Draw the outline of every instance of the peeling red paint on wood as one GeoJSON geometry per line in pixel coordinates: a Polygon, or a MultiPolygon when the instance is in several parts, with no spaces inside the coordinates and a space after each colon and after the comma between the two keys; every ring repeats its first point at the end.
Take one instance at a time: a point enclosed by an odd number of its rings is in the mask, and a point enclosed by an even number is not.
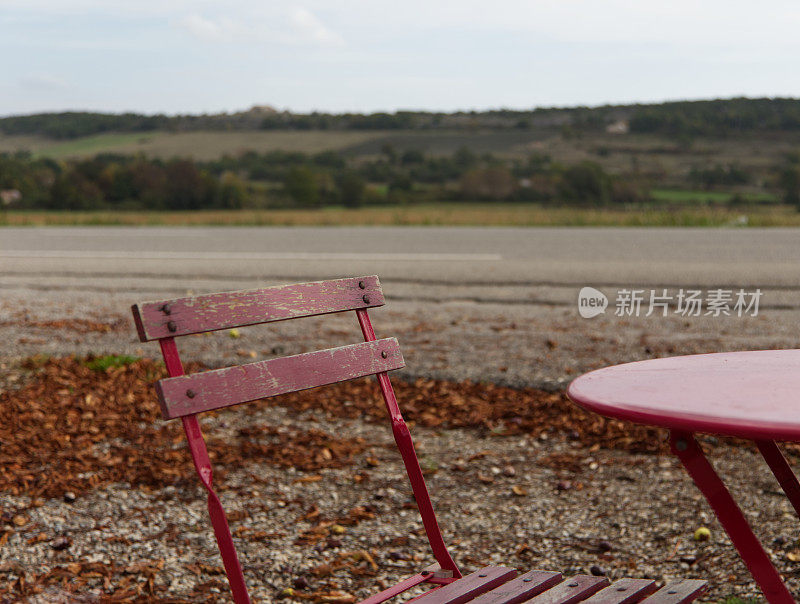
{"type": "Polygon", "coordinates": [[[657,587],[655,581],[647,579],[634,579],[624,578],[617,581],[610,586],[603,589],[588,599],[584,601],[584,604],[632,604],[640,601],[643,597],[656,591],[657,587]]]}
{"type": "Polygon", "coordinates": [[[481,595],[470,602],[474,604],[506,604],[526,601],[553,587],[562,581],[562,575],[558,572],[540,571],[534,570],[519,576],[488,592],[481,595]]]}
{"type": "Polygon", "coordinates": [[[707,582],[700,580],[683,580],[667,584],[651,596],[642,601],[642,604],[681,604],[693,601],[704,592],[707,586],[707,582]]]}
{"type": "Polygon", "coordinates": [[[264,398],[334,383],[401,368],[405,365],[397,340],[392,337],[371,342],[367,342],[204,372],[192,375],[162,379],[155,384],[165,420],[264,398]]]}
{"type": "Polygon", "coordinates": [[[226,292],[154,302],[143,302],[131,306],[140,341],[145,341],[296,318],[382,306],[385,302],[378,276],[369,276],[314,282],[241,291],[226,292]]]}
{"type": "Polygon", "coordinates": [[[460,604],[471,601],[477,596],[499,586],[515,577],[517,573],[515,569],[503,567],[486,567],[463,577],[457,581],[423,595],[413,600],[417,604],[460,604]]]}

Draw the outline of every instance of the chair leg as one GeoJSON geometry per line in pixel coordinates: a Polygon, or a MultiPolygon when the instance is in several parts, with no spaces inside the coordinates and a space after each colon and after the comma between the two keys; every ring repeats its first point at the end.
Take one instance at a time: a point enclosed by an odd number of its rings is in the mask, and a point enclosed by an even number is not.
{"type": "Polygon", "coordinates": [[[778,481],[787,497],[790,501],[794,508],[799,518],[800,516],[800,483],[784,456],[774,441],[756,441],[757,447],[778,481]]]}
{"type": "MultiPolygon", "coordinates": [[[[250,604],[250,599],[241,567],[238,558],[222,504],[212,486],[213,476],[210,461],[197,416],[193,415],[181,418],[188,445],[195,468],[208,495],[208,509],[213,529],[235,604],[250,604]]],[[[159,341],[167,370],[171,377],[183,375],[184,371],[174,338],[166,338],[159,341]]]]}
{"type": "MultiPolygon", "coordinates": [[[[435,514],[408,428],[404,421],[393,389],[387,373],[382,372],[375,374],[391,421],[393,434],[409,478],[427,537],[435,558],[442,569],[452,571],[454,579],[462,576],[444,542],[435,514]]],[[[365,341],[374,341],[376,337],[366,309],[360,309],[356,313],[365,341]]]]}
{"type": "Polygon", "coordinates": [[[791,604],[795,602],[773,564],[750,527],[744,515],[715,471],[691,433],[678,431],[671,431],[670,442],[672,450],[680,460],[688,473],[705,497],[768,601],[772,604],[791,604]]]}

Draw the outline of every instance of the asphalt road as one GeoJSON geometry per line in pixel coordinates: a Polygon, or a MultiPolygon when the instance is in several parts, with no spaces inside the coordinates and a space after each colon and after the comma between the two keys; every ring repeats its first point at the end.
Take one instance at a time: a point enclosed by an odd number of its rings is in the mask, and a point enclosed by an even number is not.
{"type": "Polygon", "coordinates": [[[71,276],[77,279],[128,275],[177,278],[310,279],[347,275],[377,273],[385,280],[490,284],[531,284],[698,285],[785,286],[800,285],[800,229],[514,228],[368,227],[214,228],[87,228],[25,228],[0,230],[0,271],[4,277],[23,275],[71,276]]]}
{"type": "MultiPolygon", "coordinates": [[[[307,280],[378,274],[383,283],[388,305],[374,313],[379,334],[399,337],[408,364],[407,375],[560,388],[575,375],[594,367],[650,357],[699,352],[800,346],[796,327],[800,318],[800,230],[774,229],[420,228],[95,228],[0,228],[0,361],[38,354],[128,354],[156,356],[158,347],[136,341],[128,308],[135,302],[307,280]],[[681,316],[672,306],[666,315],[616,316],[614,303],[622,288],[676,292],[679,288],[763,290],[758,316],[681,316]],[[592,285],[609,295],[607,313],[587,320],[578,314],[578,290],[592,285]]],[[[361,338],[350,314],[250,329],[238,340],[221,333],[185,340],[190,357],[215,366],[351,343],[361,338]]]]}

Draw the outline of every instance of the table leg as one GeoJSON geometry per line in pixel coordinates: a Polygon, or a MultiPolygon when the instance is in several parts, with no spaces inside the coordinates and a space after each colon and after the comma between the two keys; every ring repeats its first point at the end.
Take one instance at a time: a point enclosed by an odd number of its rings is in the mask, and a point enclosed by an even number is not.
{"type": "Polygon", "coordinates": [[[715,471],[691,433],[678,431],[672,431],[670,435],[671,448],[683,464],[686,470],[705,497],[745,563],[766,599],[772,604],[791,604],[795,602],[768,556],[747,522],[746,518],[715,471]]]}
{"type": "Polygon", "coordinates": [[[784,456],[774,441],[765,440],[756,441],[756,445],[778,481],[787,497],[790,501],[799,517],[800,517],[800,483],[784,456]]]}

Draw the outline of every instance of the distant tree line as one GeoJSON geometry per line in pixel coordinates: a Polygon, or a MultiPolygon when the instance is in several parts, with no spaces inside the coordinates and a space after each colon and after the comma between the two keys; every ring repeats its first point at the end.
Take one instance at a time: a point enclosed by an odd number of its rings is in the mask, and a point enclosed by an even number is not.
{"type": "Polygon", "coordinates": [[[103,154],[92,159],[63,163],[47,159],[33,159],[24,153],[13,154],[0,154],[0,190],[19,190],[23,197],[18,207],[25,209],[71,210],[94,210],[109,209],[132,210],[189,210],[223,208],[233,209],[242,207],[246,192],[238,179],[231,175],[214,176],[192,161],[184,160],[161,161],[103,154]]]}
{"type": "MultiPolygon", "coordinates": [[[[104,153],[93,158],[65,162],[33,157],[28,153],[0,154],[0,190],[21,192],[21,200],[14,206],[23,209],[76,210],[178,210],[345,206],[416,203],[441,200],[530,202],[598,207],[616,204],[640,204],[648,201],[657,177],[636,172],[610,174],[598,163],[587,161],[566,165],[552,160],[548,155],[535,153],[523,158],[507,159],[462,148],[449,155],[431,155],[413,149],[401,152],[386,144],[378,155],[354,157],[331,151],[312,154],[278,151],[259,153],[253,151],[204,162],[182,159],[164,160],[104,153]]],[[[728,190],[750,184],[753,176],[735,164],[692,167],[686,179],[695,187],[728,190]]],[[[772,170],[771,190],[780,191],[784,200],[800,207],[800,153],[790,153],[772,170]]]]}
{"type": "Polygon", "coordinates": [[[37,135],[60,139],[68,139],[110,132],[184,131],[207,130],[366,130],[559,129],[572,134],[602,130],[610,124],[624,120],[629,121],[629,131],[679,137],[707,136],[724,137],[749,132],[792,132],[800,130],[800,100],[788,98],[734,99],[674,102],[658,104],[559,108],[539,108],[531,110],[514,110],[506,109],[447,113],[415,111],[334,114],[317,112],[301,114],[259,107],[236,113],[200,115],[145,115],[133,113],[111,114],[84,112],[49,113],[0,118],[0,133],[8,135],[37,135]]]}
{"type": "Polygon", "coordinates": [[[705,136],[726,137],[748,132],[795,132],[800,130],[800,100],[776,98],[752,99],[738,98],[725,100],[675,102],[636,107],[631,116],[629,126],[631,132],[657,134],[675,137],[686,136],[705,136]]]}

